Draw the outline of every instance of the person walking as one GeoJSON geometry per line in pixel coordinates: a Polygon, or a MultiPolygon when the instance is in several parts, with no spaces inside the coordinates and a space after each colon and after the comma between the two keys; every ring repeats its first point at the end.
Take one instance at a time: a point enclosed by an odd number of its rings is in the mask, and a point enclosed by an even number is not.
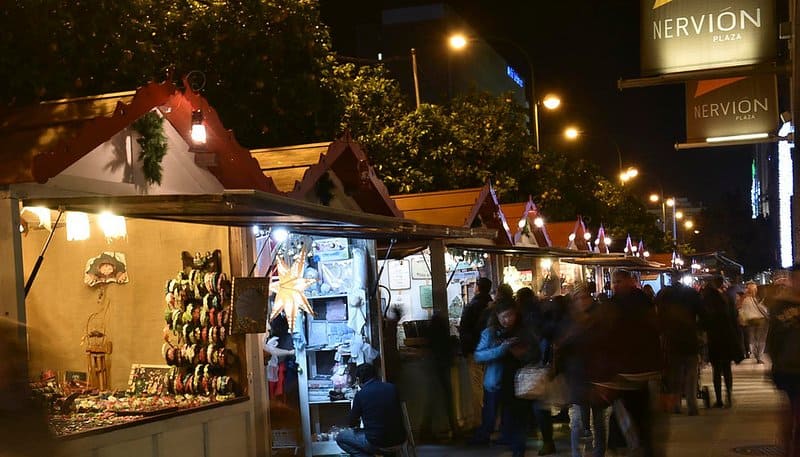
{"type": "MultiPolygon", "coordinates": [[[[652,397],[655,389],[650,385],[658,382],[662,368],[658,321],[655,307],[644,292],[636,287],[636,279],[630,271],[618,268],[612,275],[612,287],[613,295],[607,308],[608,318],[604,337],[608,339],[612,356],[605,361],[615,373],[614,380],[605,386],[617,390],[617,398],[614,402],[613,407],[619,428],[631,452],[647,456],[659,455],[661,450],[654,435],[656,431],[652,397]]],[[[616,435],[614,427],[610,427],[608,448],[612,448],[619,444],[619,438],[611,439],[616,435]]]]}
{"type": "Polygon", "coordinates": [[[694,290],[676,281],[673,285],[663,288],[656,297],[656,304],[662,336],[662,340],[666,365],[665,370],[668,404],[668,409],[677,412],[681,410],[681,395],[685,396],[689,416],[698,415],[698,407],[696,394],[698,379],[699,349],[699,324],[701,313],[700,295],[694,290]]]}
{"type": "MultiPolygon", "coordinates": [[[[533,334],[538,343],[538,347],[540,354],[540,363],[545,364],[550,362],[548,358],[550,344],[546,340],[544,335],[548,333],[555,334],[553,327],[559,322],[552,322],[552,312],[543,310],[544,304],[538,300],[532,289],[526,287],[519,289],[516,293],[515,298],[521,311],[524,325],[529,333],[533,334]]],[[[532,401],[534,419],[541,435],[543,444],[539,451],[538,455],[546,455],[555,453],[555,447],[553,437],[553,418],[551,414],[550,405],[540,401],[532,401]]]]}
{"type": "Polygon", "coordinates": [[[758,300],[758,285],[754,282],[750,281],[746,285],[741,303],[740,320],[744,325],[747,336],[746,340],[749,344],[749,347],[745,347],[746,352],[749,352],[756,360],[758,364],[764,364],[762,359],[767,331],[767,320],[768,314],[765,308],[758,300]]]}
{"type": "Polygon", "coordinates": [[[493,430],[498,409],[505,416],[502,422],[505,428],[503,435],[509,438],[513,457],[524,456],[526,436],[530,406],[529,402],[515,397],[514,380],[517,370],[525,365],[539,361],[540,356],[535,339],[527,330],[523,322],[517,302],[502,295],[492,306],[487,328],[483,330],[475,352],[475,360],[479,363],[485,364],[484,385],[484,400],[482,425],[476,433],[474,441],[487,442],[493,430]]]}
{"type": "Polygon", "coordinates": [[[554,355],[554,374],[565,376],[568,394],[570,426],[571,457],[582,457],[581,440],[587,437],[592,439],[592,457],[601,457],[605,455],[606,443],[605,415],[607,408],[606,404],[592,403],[590,393],[590,377],[588,360],[602,356],[596,349],[595,342],[592,338],[597,319],[597,304],[593,300],[585,284],[578,283],[574,286],[570,297],[568,326],[559,336],[555,344],[556,348],[554,355]]]}
{"type": "Polygon", "coordinates": [[[708,358],[712,366],[712,375],[716,400],[714,408],[731,407],[732,403],[732,387],[733,383],[731,366],[732,362],[739,363],[744,359],[736,333],[737,320],[734,305],[728,302],[723,292],[723,280],[720,276],[710,279],[701,291],[703,315],[703,325],[707,336],[708,358]],[[721,390],[723,376],[725,380],[725,386],[728,401],[724,403],[721,390]]]}
{"type": "MultiPolygon", "coordinates": [[[[481,333],[486,326],[488,318],[487,309],[492,300],[491,291],[493,282],[487,278],[480,278],[477,282],[477,292],[464,308],[461,315],[458,329],[461,354],[465,358],[469,375],[469,389],[466,393],[471,400],[473,418],[482,418],[483,392],[483,366],[475,362],[474,355],[481,333]]],[[[471,440],[471,444],[482,444],[474,443],[471,440]]]]}
{"type": "Polygon", "coordinates": [[[789,407],[784,413],[782,419],[782,438],[786,457],[800,457],[800,264],[796,264],[791,268],[790,287],[766,303],[769,310],[769,331],[766,343],[768,352],[772,362],[772,377],[776,387],[787,395],[789,407]]]}

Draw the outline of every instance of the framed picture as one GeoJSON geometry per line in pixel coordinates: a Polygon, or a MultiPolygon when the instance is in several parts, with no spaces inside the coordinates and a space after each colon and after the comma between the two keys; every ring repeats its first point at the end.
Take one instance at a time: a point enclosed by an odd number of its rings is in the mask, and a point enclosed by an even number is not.
{"type": "Polygon", "coordinates": [[[420,285],[419,288],[420,304],[421,308],[425,309],[429,309],[433,308],[432,285],[420,285]]]}
{"type": "Polygon", "coordinates": [[[233,309],[230,334],[264,333],[266,328],[269,291],[269,279],[264,277],[234,277],[232,291],[232,307],[233,309]]]}
{"type": "Polygon", "coordinates": [[[135,394],[159,394],[165,392],[165,378],[173,368],[165,365],[132,364],[129,378],[128,391],[135,394]]]}
{"type": "Polygon", "coordinates": [[[415,256],[410,259],[411,267],[411,275],[412,279],[416,279],[423,280],[431,279],[431,274],[429,269],[429,265],[424,256],[415,256]]]}
{"type": "Polygon", "coordinates": [[[389,289],[396,290],[406,290],[411,288],[410,262],[403,260],[390,260],[388,262],[387,269],[389,289]]]}
{"type": "Polygon", "coordinates": [[[349,259],[349,240],[346,238],[318,238],[314,240],[313,247],[313,255],[318,257],[318,262],[324,262],[349,259]]]}

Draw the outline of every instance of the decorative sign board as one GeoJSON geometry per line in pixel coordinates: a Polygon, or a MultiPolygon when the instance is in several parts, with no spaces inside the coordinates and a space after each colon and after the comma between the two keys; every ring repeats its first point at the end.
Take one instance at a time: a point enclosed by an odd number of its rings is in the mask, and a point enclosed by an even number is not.
{"type": "Polygon", "coordinates": [[[403,260],[390,260],[388,262],[387,269],[389,288],[393,290],[406,290],[411,288],[410,262],[403,260]]]}
{"type": "Polygon", "coordinates": [[[775,11],[775,0],[640,0],[641,22],[641,70],[644,75],[654,75],[770,62],[776,59],[778,30],[775,11]]]}
{"type": "Polygon", "coordinates": [[[265,332],[267,321],[267,312],[269,292],[269,279],[262,277],[234,277],[232,291],[232,306],[233,312],[232,317],[231,334],[261,333],[265,332]]]}

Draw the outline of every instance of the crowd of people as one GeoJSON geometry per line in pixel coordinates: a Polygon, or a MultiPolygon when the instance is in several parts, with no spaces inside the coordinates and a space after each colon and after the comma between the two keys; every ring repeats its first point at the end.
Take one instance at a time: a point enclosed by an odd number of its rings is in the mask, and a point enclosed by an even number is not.
{"type": "Polygon", "coordinates": [[[552,408],[568,411],[572,456],[580,456],[585,445],[594,457],[604,456],[609,449],[627,448],[628,455],[663,456],[663,443],[667,441],[666,413],[682,413],[684,398],[688,416],[698,415],[698,378],[702,364],[711,364],[715,408],[730,408],[733,402],[732,366],[751,356],[755,363],[762,363],[767,353],[771,359],[776,386],[787,393],[792,407],[784,432],[789,456],[797,456],[800,414],[800,270],[794,272],[789,284],[761,290],[753,282],[742,287],[729,284],[720,277],[711,277],[692,288],[675,281],[655,294],[640,285],[635,274],[620,268],[611,275],[611,294],[594,294],[592,284],[576,284],[564,295],[540,299],[529,287],[514,291],[507,285],[500,285],[492,298],[490,281],[484,277],[478,284],[478,293],[464,309],[459,330],[463,354],[469,359],[473,377],[482,381],[482,422],[468,443],[475,445],[489,444],[499,424],[499,437],[494,441],[510,445],[513,456],[523,456],[529,431],[539,429],[542,445],[537,455],[555,454],[552,408]],[[566,396],[556,404],[549,398],[530,400],[515,396],[515,377],[521,368],[532,364],[548,368],[549,382],[565,384],[566,396]]]}

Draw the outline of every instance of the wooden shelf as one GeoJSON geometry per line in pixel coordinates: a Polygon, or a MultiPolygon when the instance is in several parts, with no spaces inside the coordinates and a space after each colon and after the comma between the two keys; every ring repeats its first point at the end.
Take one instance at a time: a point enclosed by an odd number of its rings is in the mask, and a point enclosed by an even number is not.
{"type": "Polygon", "coordinates": [[[306,295],[306,298],[310,300],[319,299],[343,298],[347,298],[349,296],[346,294],[335,294],[333,295],[328,295],[310,296],[306,295]]]}
{"type": "Polygon", "coordinates": [[[351,404],[351,400],[350,400],[344,399],[346,400],[328,401],[309,401],[308,405],[341,405],[345,404],[349,405],[351,404]]]}

